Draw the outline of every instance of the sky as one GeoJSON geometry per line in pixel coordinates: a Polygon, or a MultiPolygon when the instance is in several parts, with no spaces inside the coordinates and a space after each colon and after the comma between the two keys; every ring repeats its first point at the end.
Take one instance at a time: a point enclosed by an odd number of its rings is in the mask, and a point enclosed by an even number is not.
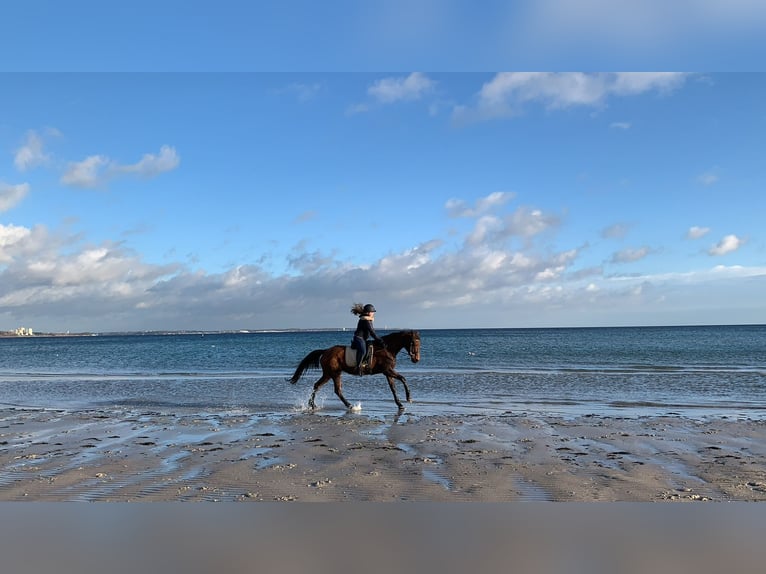
{"type": "Polygon", "coordinates": [[[482,12],[459,2],[216,2],[114,2],[29,0],[0,6],[0,228],[0,331],[26,326],[40,332],[353,328],[352,303],[374,303],[377,328],[554,327],[766,323],[766,239],[762,222],[766,207],[766,76],[761,72],[655,72],[646,70],[752,69],[762,63],[765,11],[751,0],[735,0],[722,12],[716,2],[664,3],[584,1],[576,13],[560,0],[528,3],[487,2],[482,12]]]}
{"type": "Polygon", "coordinates": [[[7,71],[131,71],[226,72],[259,71],[346,72],[431,70],[436,71],[547,70],[699,70],[744,71],[761,70],[766,56],[766,7],[761,0],[520,0],[281,0],[139,0],[107,2],[100,0],[4,0],[0,5],[0,69],[7,71]]]}
{"type": "Polygon", "coordinates": [[[244,329],[353,327],[352,303],[374,303],[379,328],[531,327],[766,322],[766,238],[762,219],[766,209],[766,76],[759,74],[654,73],[408,73],[72,74],[5,74],[0,100],[0,321],[6,330],[25,325],[39,331],[98,331],[172,329],[244,329]]]}

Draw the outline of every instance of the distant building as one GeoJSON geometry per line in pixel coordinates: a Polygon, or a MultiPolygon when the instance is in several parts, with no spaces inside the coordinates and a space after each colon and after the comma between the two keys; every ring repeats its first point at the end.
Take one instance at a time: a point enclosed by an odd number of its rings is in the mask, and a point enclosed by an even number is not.
{"type": "Polygon", "coordinates": [[[16,329],[15,329],[14,333],[18,336],[34,336],[34,333],[32,328],[26,327],[20,327],[16,329]]]}

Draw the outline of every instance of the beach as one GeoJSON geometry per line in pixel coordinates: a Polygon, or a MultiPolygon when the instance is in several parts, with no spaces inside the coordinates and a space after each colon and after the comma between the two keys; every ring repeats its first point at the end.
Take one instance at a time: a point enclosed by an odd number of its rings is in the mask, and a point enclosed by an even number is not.
{"type": "Polygon", "coordinates": [[[496,415],[374,415],[332,408],[281,415],[245,412],[142,411],[127,409],[67,410],[8,407],[0,408],[0,548],[10,572],[100,572],[106,563],[116,573],[158,570],[196,572],[309,571],[389,571],[393,564],[411,571],[513,570],[523,572],[761,572],[766,553],[761,541],[766,522],[758,502],[766,499],[766,421],[739,417],[693,418],[667,415],[630,417],[585,415],[574,417],[528,413],[496,415]]]}
{"type": "Polygon", "coordinates": [[[732,417],[693,418],[661,415],[633,417],[585,415],[569,418],[535,413],[452,416],[420,416],[407,410],[402,415],[376,416],[331,409],[274,416],[244,412],[172,412],[113,409],[74,411],[6,407],[0,410],[0,501],[104,501],[343,502],[500,502],[523,501],[584,502],[691,502],[766,501],[766,421],[732,417]]]}

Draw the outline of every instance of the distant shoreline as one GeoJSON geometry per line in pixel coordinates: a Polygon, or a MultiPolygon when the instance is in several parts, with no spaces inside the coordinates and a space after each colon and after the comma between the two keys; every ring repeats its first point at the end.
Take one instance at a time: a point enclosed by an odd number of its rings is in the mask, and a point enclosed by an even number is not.
{"type": "MultiPolygon", "coordinates": [[[[0,339],[13,338],[23,339],[38,338],[88,337],[109,336],[154,336],[242,334],[302,333],[339,332],[348,332],[352,329],[342,327],[318,328],[248,329],[214,330],[160,330],[126,331],[68,332],[36,332],[32,335],[19,335],[11,331],[0,332],[0,339]]],[[[765,323],[742,323],[738,324],[640,325],[592,326],[536,327],[448,327],[420,328],[419,331],[442,331],[485,330],[497,331],[508,330],[518,331],[561,330],[625,329],[679,329],[702,328],[741,327],[764,327],[765,323]]],[[[388,332],[409,329],[413,327],[377,327],[381,332],[388,332]]]]}
{"type": "Polygon", "coordinates": [[[173,330],[139,331],[93,332],[61,333],[37,332],[32,335],[18,335],[12,332],[4,332],[0,333],[0,338],[9,338],[20,339],[78,337],[119,336],[147,336],[202,335],[243,334],[281,333],[342,332],[347,331],[347,329],[341,328],[319,328],[315,329],[257,329],[247,330],[243,329],[237,330],[173,330]]]}

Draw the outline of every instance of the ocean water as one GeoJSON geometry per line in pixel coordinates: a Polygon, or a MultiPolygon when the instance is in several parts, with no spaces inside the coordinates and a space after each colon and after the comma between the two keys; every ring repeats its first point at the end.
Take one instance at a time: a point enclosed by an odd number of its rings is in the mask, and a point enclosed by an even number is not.
{"type": "MultiPolygon", "coordinates": [[[[667,415],[766,419],[766,325],[736,326],[540,329],[489,329],[421,330],[421,362],[413,365],[404,350],[398,356],[397,369],[407,378],[414,402],[406,405],[406,414],[415,415],[539,414],[569,416],[596,415],[622,416],[667,415]]],[[[310,371],[294,386],[286,381],[302,358],[311,351],[350,342],[350,333],[337,331],[260,333],[8,338],[0,339],[0,405],[30,408],[89,410],[120,408],[159,412],[234,412],[282,416],[304,411],[319,371],[310,371]]],[[[383,375],[358,377],[343,375],[344,395],[366,415],[389,416],[397,409],[383,375]]],[[[317,394],[317,405],[324,414],[345,414],[345,406],[334,396],[331,381],[317,394]]],[[[404,389],[397,383],[399,398],[404,400],[404,389]]]]}

